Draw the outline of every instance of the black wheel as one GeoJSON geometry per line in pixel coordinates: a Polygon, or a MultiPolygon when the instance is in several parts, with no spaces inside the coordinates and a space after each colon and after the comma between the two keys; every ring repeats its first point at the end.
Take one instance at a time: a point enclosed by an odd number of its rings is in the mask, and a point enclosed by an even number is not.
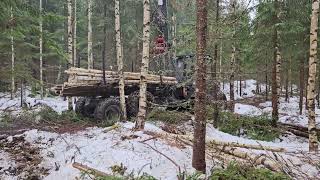
{"type": "MultiPolygon", "coordinates": [[[[129,95],[127,101],[127,111],[128,117],[136,117],[138,113],[139,109],[139,97],[140,91],[138,90],[129,95]]],[[[152,104],[154,101],[154,97],[151,93],[147,91],[147,113],[151,112],[152,110],[152,104]]]]}
{"type": "Polygon", "coordinates": [[[120,102],[119,98],[107,98],[99,103],[96,108],[94,114],[95,119],[99,121],[103,122],[109,125],[111,125],[121,120],[122,114],[120,106],[120,102]]]}
{"type": "Polygon", "coordinates": [[[93,117],[93,114],[97,105],[97,101],[95,99],[86,97],[80,97],[76,102],[75,108],[75,112],[78,114],[80,114],[86,117],[93,117]]]}
{"type": "Polygon", "coordinates": [[[80,98],[76,101],[75,108],[75,112],[78,114],[84,115],[85,117],[85,107],[84,107],[86,100],[86,98],[82,97],[80,98]]]}

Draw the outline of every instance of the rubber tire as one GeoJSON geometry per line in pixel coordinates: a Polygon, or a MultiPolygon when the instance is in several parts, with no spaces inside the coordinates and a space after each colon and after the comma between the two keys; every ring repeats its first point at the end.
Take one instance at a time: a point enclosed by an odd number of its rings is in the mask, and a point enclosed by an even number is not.
{"type": "MultiPolygon", "coordinates": [[[[140,91],[138,90],[129,95],[127,101],[127,111],[128,117],[136,117],[139,111],[139,99],[140,91]]],[[[147,114],[152,111],[152,104],[154,101],[154,97],[151,93],[147,91],[147,114]]]]}
{"type": "Polygon", "coordinates": [[[94,118],[99,121],[107,123],[111,125],[121,120],[122,114],[120,106],[120,102],[119,98],[111,97],[113,98],[108,98],[101,101],[97,106],[94,113],[94,118]],[[110,113],[114,113],[118,114],[119,119],[113,120],[115,119],[108,119],[108,116],[113,114],[110,113]]]}

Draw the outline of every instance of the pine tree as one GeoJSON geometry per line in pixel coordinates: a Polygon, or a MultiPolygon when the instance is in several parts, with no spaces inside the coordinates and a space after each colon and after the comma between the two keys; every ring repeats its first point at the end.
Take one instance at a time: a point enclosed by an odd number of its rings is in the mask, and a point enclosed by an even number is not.
{"type": "Polygon", "coordinates": [[[194,134],[193,147],[192,166],[198,171],[204,173],[206,172],[205,151],[206,124],[206,75],[207,77],[206,70],[205,54],[206,48],[206,43],[207,21],[207,0],[197,0],[197,28],[196,32],[197,36],[196,40],[197,42],[197,53],[196,76],[196,89],[195,108],[194,113],[195,111],[195,123],[194,134]]]}
{"type": "Polygon", "coordinates": [[[93,50],[92,33],[92,0],[87,0],[88,6],[88,12],[87,10],[88,14],[88,69],[93,69],[93,50]]]}
{"type": "Polygon", "coordinates": [[[42,0],[40,0],[39,4],[40,4],[39,10],[40,12],[40,21],[39,26],[40,32],[39,45],[40,53],[39,51],[40,57],[40,62],[39,60],[40,66],[40,95],[42,100],[44,95],[44,90],[43,73],[43,28],[42,11],[43,7],[42,6],[42,0]]]}

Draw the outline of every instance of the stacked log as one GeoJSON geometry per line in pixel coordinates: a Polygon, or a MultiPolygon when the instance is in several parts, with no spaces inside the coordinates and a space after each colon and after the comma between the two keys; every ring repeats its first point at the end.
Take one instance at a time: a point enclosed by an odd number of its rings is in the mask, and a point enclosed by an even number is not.
{"type": "MultiPolygon", "coordinates": [[[[78,68],[71,68],[65,71],[69,76],[68,83],[65,83],[66,86],[71,86],[79,84],[86,84],[88,85],[93,84],[98,84],[102,82],[103,82],[103,71],[99,70],[78,68]]],[[[146,78],[147,78],[147,83],[152,84],[168,84],[170,85],[177,84],[177,81],[175,77],[171,77],[148,74],[146,78]]],[[[125,84],[139,84],[140,80],[140,73],[128,72],[124,72],[125,84]]],[[[105,77],[107,84],[111,84],[118,83],[119,79],[119,76],[117,72],[113,71],[105,71],[105,77]]]]}

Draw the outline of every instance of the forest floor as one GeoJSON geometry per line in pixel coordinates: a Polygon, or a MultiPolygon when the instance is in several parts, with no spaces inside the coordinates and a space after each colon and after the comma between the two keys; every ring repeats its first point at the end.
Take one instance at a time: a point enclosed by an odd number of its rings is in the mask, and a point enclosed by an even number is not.
{"type": "MultiPolygon", "coordinates": [[[[71,165],[75,162],[88,166],[109,174],[120,173],[137,175],[148,174],[158,179],[177,179],[177,175],[182,173],[193,174],[194,170],[191,165],[192,153],[193,119],[188,120],[173,126],[160,122],[147,122],[145,131],[133,131],[134,122],[119,123],[110,127],[103,127],[91,122],[76,122],[72,121],[44,122],[37,121],[37,118],[30,120],[18,119],[13,122],[7,121],[5,117],[0,122],[0,179],[62,179],[74,179],[79,178],[90,179],[87,174],[82,173],[71,165]]],[[[222,132],[208,123],[206,140],[207,144],[207,169],[208,175],[214,169],[228,166],[230,162],[234,161],[259,167],[266,167],[270,169],[281,171],[296,179],[320,179],[320,155],[308,153],[308,138],[299,137],[291,133],[285,133],[270,142],[251,139],[245,136],[237,136],[222,132]],[[216,145],[212,146],[212,142],[223,142],[224,146],[216,145]],[[246,147],[236,147],[235,142],[238,146],[245,143],[246,147]],[[231,149],[227,152],[229,145],[231,149]]],[[[271,102],[254,93],[256,81],[247,79],[243,96],[236,95],[237,102],[235,108],[236,115],[257,116],[271,116],[271,102]]],[[[282,97],[280,101],[280,122],[288,123],[307,127],[307,121],[306,110],[299,116],[298,97],[292,97],[286,103],[282,97]]],[[[51,107],[59,113],[67,109],[67,102],[58,97],[47,98],[43,99],[27,97],[29,111],[38,111],[41,103],[51,107]]],[[[12,100],[6,94],[0,95],[0,115],[7,116],[7,112],[17,117],[27,111],[19,108],[19,98],[12,100]]],[[[320,109],[316,109],[318,127],[320,127],[320,109]]],[[[228,95],[228,86],[226,85],[223,91],[228,95]]]]}

